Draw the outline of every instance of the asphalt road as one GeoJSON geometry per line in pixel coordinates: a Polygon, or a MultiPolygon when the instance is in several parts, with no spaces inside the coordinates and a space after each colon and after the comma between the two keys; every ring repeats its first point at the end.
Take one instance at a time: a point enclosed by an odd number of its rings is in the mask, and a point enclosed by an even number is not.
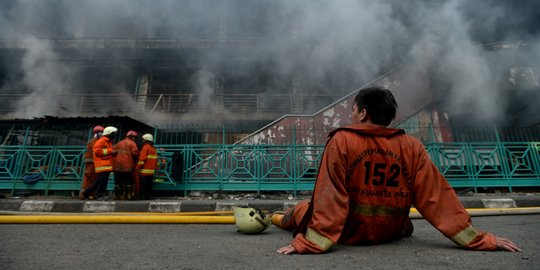
{"type": "Polygon", "coordinates": [[[237,233],[234,225],[135,225],[129,224],[109,225],[0,225],[0,269],[393,269],[540,269],[540,215],[513,215],[515,216],[474,217],[473,221],[477,227],[511,239],[524,248],[522,253],[469,251],[458,248],[432,227],[424,220],[414,220],[415,231],[412,237],[384,245],[372,246],[350,246],[338,245],[329,253],[321,255],[280,255],[275,250],[291,241],[290,233],[274,227],[259,235],[245,235],[237,233]]]}

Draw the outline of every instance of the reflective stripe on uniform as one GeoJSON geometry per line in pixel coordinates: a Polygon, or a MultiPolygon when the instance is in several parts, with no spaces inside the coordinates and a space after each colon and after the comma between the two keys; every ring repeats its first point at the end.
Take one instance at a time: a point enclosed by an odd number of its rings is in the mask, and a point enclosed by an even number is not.
{"type": "Polygon", "coordinates": [[[95,170],[95,172],[110,171],[112,171],[112,166],[99,166],[101,167],[96,167],[95,170]]]}
{"type": "Polygon", "coordinates": [[[148,154],[147,159],[157,159],[157,155],[149,155],[148,154]]]}
{"type": "Polygon", "coordinates": [[[140,172],[139,173],[153,174],[155,171],[156,170],[148,169],[142,169],[138,171],[140,172]]]}
{"type": "Polygon", "coordinates": [[[472,225],[468,225],[470,226],[461,231],[451,238],[452,241],[458,245],[462,246],[466,246],[470,244],[479,234],[479,233],[472,225]]]}
{"type": "Polygon", "coordinates": [[[315,244],[320,248],[325,251],[329,249],[333,246],[335,245],[331,240],[323,236],[314,230],[310,228],[308,228],[306,232],[306,239],[315,244]]]}
{"type": "Polygon", "coordinates": [[[93,163],[94,162],[93,158],[85,158],[84,161],[84,163],[93,163]]]}
{"type": "Polygon", "coordinates": [[[138,165],[142,165],[146,162],[142,161],[138,161],[137,165],[138,163],[138,165]]]}
{"type": "Polygon", "coordinates": [[[104,149],[103,150],[103,155],[107,155],[108,152],[106,148],[104,149]]]}
{"type": "Polygon", "coordinates": [[[362,205],[356,205],[355,212],[361,215],[366,216],[395,216],[404,215],[408,214],[409,208],[402,208],[386,206],[382,206],[362,205]]]}

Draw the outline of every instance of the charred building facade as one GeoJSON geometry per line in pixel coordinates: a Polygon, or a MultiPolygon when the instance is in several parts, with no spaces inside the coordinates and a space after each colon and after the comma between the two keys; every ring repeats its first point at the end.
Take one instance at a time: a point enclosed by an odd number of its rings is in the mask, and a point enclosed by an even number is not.
{"type": "Polygon", "coordinates": [[[419,1],[402,5],[393,1],[345,1],[336,4],[325,1],[280,0],[276,1],[214,0],[170,0],[150,1],[138,0],[102,1],[54,0],[41,3],[11,0],[0,3],[0,96],[3,100],[0,112],[2,119],[45,117],[97,117],[114,115],[127,116],[162,130],[182,130],[201,123],[219,131],[225,126],[236,127],[246,134],[262,128],[279,127],[273,121],[287,114],[313,115],[312,120],[306,122],[305,129],[320,131],[347,124],[350,105],[341,102],[358,88],[373,84],[383,85],[395,91],[401,106],[396,124],[412,127],[411,131],[426,141],[451,141],[459,138],[442,132],[428,134],[421,126],[428,125],[446,127],[451,124],[471,126],[487,123],[511,127],[537,127],[539,111],[529,101],[538,100],[540,51],[534,38],[538,33],[538,3],[530,1],[514,5],[501,0],[488,3],[472,3],[468,1],[419,1]],[[511,38],[533,39],[530,41],[483,45],[511,38]],[[502,11],[500,17],[493,17],[493,10],[502,11]],[[520,20],[512,20],[514,14],[520,14],[520,20]],[[483,24],[488,17],[493,24],[483,24]]]}
{"type": "MultiPolygon", "coordinates": [[[[90,4],[76,0],[82,7],[77,8],[69,1],[54,1],[38,6],[18,1],[3,3],[4,20],[12,20],[18,29],[4,29],[0,38],[0,80],[1,94],[6,102],[1,110],[3,118],[30,118],[44,115],[63,116],[84,116],[127,115],[158,126],[181,122],[227,122],[250,121],[254,124],[268,122],[284,114],[299,114],[312,113],[356,88],[365,78],[358,78],[347,66],[321,67],[312,62],[315,41],[299,36],[295,31],[294,13],[288,11],[284,1],[191,0],[177,1],[160,1],[156,7],[146,1],[133,0],[109,5],[97,2],[90,4]],[[30,13],[34,16],[25,22],[9,17],[19,12],[30,13]],[[81,17],[74,18],[84,7],[88,8],[81,17]]],[[[378,74],[378,69],[367,77],[378,74]]]]}

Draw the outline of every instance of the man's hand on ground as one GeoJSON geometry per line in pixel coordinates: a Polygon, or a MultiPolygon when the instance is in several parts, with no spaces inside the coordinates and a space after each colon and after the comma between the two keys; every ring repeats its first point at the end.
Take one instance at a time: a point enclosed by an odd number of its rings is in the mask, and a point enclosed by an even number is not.
{"type": "Polygon", "coordinates": [[[289,244],[289,245],[283,247],[277,250],[278,253],[287,255],[292,254],[297,252],[296,250],[293,246],[289,244]]]}
{"type": "Polygon", "coordinates": [[[498,237],[496,237],[496,244],[499,250],[501,250],[513,252],[521,252],[521,250],[516,244],[509,240],[504,238],[498,237]]]}

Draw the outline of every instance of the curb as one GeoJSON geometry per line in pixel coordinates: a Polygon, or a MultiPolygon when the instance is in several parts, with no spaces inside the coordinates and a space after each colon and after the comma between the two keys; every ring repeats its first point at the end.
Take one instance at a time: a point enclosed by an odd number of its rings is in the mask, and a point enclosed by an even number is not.
{"type": "MultiPolygon", "coordinates": [[[[117,212],[145,212],[166,213],[189,212],[226,211],[232,211],[233,207],[238,206],[249,206],[258,208],[265,211],[285,210],[297,204],[300,201],[294,200],[187,200],[167,200],[145,201],[95,201],[63,200],[8,199],[4,199],[0,201],[0,211],[39,212],[82,213],[117,212]]],[[[465,208],[510,208],[533,207],[540,207],[540,196],[520,196],[515,198],[509,197],[492,198],[478,197],[460,197],[461,202],[465,208]]]]}
{"type": "Polygon", "coordinates": [[[166,213],[189,212],[229,211],[232,211],[233,207],[238,206],[249,206],[258,208],[266,211],[285,210],[295,205],[299,201],[267,200],[253,200],[247,201],[243,200],[235,201],[216,201],[202,200],[170,201],[86,201],[60,200],[34,200],[6,199],[0,201],[0,211],[39,212],[87,213],[110,212],[145,212],[166,213]]]}

